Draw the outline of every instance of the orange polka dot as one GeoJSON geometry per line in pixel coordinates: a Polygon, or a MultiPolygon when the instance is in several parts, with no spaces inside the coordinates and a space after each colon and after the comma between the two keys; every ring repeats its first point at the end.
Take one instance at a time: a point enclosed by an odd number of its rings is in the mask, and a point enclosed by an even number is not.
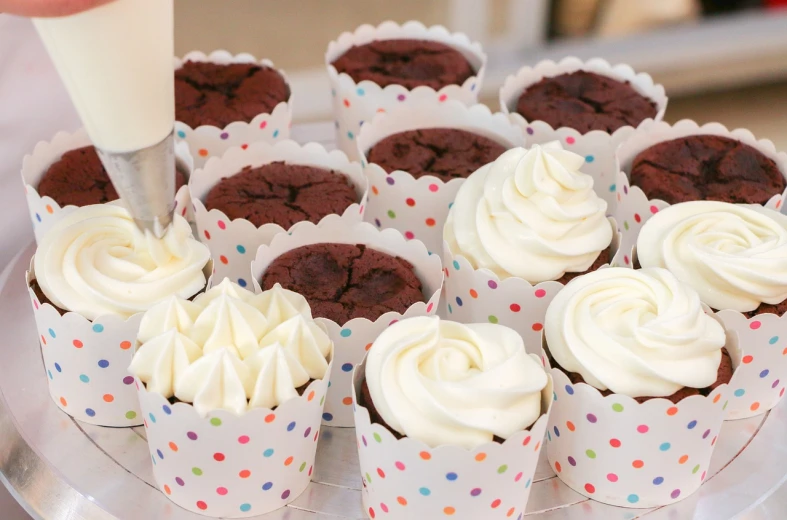
{"type": "Polygon", "coordinates": [[[377,187],[376,186],[372,186],[372,188],[371,188],[374,195],[378,195],[379,193],[379,191],[377,187]]]}
{"type": "MultiPolygon", "coordinates": [[[[308,393],[307,401],[310,401],[314,399],[315,393],[314,391],[310,391],[309,395],[308,393]]],[[[267,417],[266,418],[266,422],[270,422],[267,417]]],[[[271,417],[270,415],[269,417],[271,417]]],[[[272,418],[271,420],[273,420],[272,418]]]]}
{"type": "Polygon", "coordinates": [[[474,289],[470,289],[469,293],[472,298],[476,298],[478,297],[478,293],[474,289]]]}
{"type": "Polygon", "coordinates": [[[372,347],[372,343],[368,343],[365,347],[366,352],[367,351],[372,347]]]}
{"type": "Polygon", "coordinates": [[[721,394],[717,394],[714,398],[713,401],[713,403],[717,403],[720,400],[721,394]]]}
{"type": "Polygon", "coordinates": [[[166,494],[169,495],[171,494],[171,490],[168,485],[164,485],[163,488],[166,494]]]}
{"type": "Polygon", "coordinates": [[[431,218],[427,218],[425,221],[425,222],[428,227],[432,227],[436,225],[436,223],[435,219],[431,218]]]}
{"type": "Polygon", "coordinates": [[[574,430],[575,432],[575,426],[571,421],[567,421],[566,425],[568,430],[573,432],[574,430]]]}
{"type": "Polygon", "coordinates": [[[429,452],[423,451],[418,455],[424,460],[429,460],[431,459],[431,455],[429,452]]]}
{"type": "Polygon", "coordinates": [[[110,403],[114,401],[114,396],[110,394],[104,394],[103,396],[103,400],[108,403],[110,403]]]}
{"type": "Polygon", "coordinates": [[[40,337],[41,339],[41,343],[42,341],[43,345],[47,345],[45,344],[47,343],[45,338],[42,334],[40,337]]]}
{"type": "MultiPolygon", "coordinates": [[[[275,414],[268,414],[264,419],[266,423],[272,423],[275,418],[275,414]]],[[[311,400],[312,396],[313,395],[310,395],[309,400],[311,400]]]]}
{"type": "Polygon", "coordinates": [[[678,464],[683,464],[687,462],[689,457],[687,456],[689,455],[684,455],[680,457],[678,462],[680,463],[678,464]]]}
{"type": "Polygon", "coordinates": [[[67,406],[67,402],[65,398],[61,396],[59,400],[63,407],[67,406]]]}
{"type": "Polygon", "coordinates": [[[228,260],[226,256],[222,255],[221,255],[219,259],[220,259],[220,262],[226,265],[227,263],[228,265],[228,260]]]}
{"type": "Polygon", "coordinates": [[[120,348],[124,350],[128,350],[131,346],[131,342],[129,341],[124,341],[120,343],[120,348]]]}
{"type": "Polygon", "coordinates": [[[352,403],[352,398],[350,397],[344,397],[342,401],[344,405],[351,405],[352,403]]]}
{"type": "Polygon", "coordinates": [[[485,460],[486,456],[486,454],[482,452],[477,454],[476,453],[475,460],[480,462],[485,460]]]}
{"type": "Polygon", "coordinates": [[[173,442],[169,442],[169,447],[172,451],[177,452],[178,450],[178,446],[173,442]]]}
{"type": "Polygon", "coordinates": [[[515,512],[515,508],[511,507],[506,514],[507,517],[512,517],[515,512]]]}
{"type": "Polygon", "coordinates": [[[555,462],[555,466],[556,472],[560,473],[562,470],[562,468],[559,462],[555,462]]]}
{"type": "Polygon", "coordinates": [[[239,472],[239,477],[244,479],[249,477],[251,474],[252,473],[248,470],[243,470],[239,472]]]}
{"type": "Polygon", "coordinates": [[[208,155],[208,151],[207,150],[203,148],[204,149],[199,149],[198,154],[203,157],[204,157],[208,155]]]}
{"type": "Polygon", "coordinates": [[[456,511],[454,507],[448,506],[443,509],[444,514],[449,515],[447,516],[453,515],[456,511]]]}
{"type": "Polygon", "coordinates": [[[783,351],[783,355],[787,355],[787,349],[786,347],[783,351]]]}
{"type": "Polygon", "coordinates": [[[668,414],[666,415],[672,416],[678,413],[678,408],[673,406],[668,409],[666,413],[668,414]]]}
{"type": "Polygon", "coordinates": [[[538,451],[540,447],[541,443],[540,441],[535,445],[534,450],[534,451],[538,451]]]}
{"type": "Polygon", "coordinates": [[[293,461],[294,460],[292,456],[290,456],[284,461],[284,465],[287,466],[289,466],[293,461]]]}
{"type": "Polygon", "coordinates": [[[51,205],[47,204],[46,207],[47,212],[51,214],[53,213],[53,207],[52,209],[51,205]]]}
{"type": "Polygon", "coordinates": [[[750,410],[752,411],[756,411],[760,406],[760,404],[759,402],[755,402],[750,406],[750,410]]]}
{"type": "Polygon", "coordinates": [[[384,113],[387,111],[383,108],[378,108],[377,111],[377,113],[384,113]]]}
{"type": "Polygon", "coordinates": [[[643,467],[644,466],[644,462],[641,460],[635,460],[632,462],[632,466],[637,469],[639,469],[643,467]]]}
{"type": "Polygon", "coordinates": [[[404,497],[400,496],[398,498],[397,496],[397,501],[400,505],[405,506],[407,505],[407,501],[404,497]]]}

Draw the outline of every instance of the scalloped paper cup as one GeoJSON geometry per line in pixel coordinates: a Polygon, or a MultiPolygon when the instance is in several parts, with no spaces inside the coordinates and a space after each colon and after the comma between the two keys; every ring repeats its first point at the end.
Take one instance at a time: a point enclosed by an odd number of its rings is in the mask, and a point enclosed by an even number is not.
{"type": "MultiPolygon", "coordinates": [[[[373,191],[364,217],[367,222],[373,222],[378,228],[391,227],[400,231],[409,239],[415,238],[422,241],[430,252],[439,253],[442,248],[442,231],[451,204],[465,179],[453,179],[447,182],[430,175],[416,179],[408,172],[401,170],[388,173],[378,165],[371,163],[364,169],[373,191]]],[[[522,146],[524,142],[520,128],[510,122],[504,114],[498,113],[492,114],[485,105],[475,105],[468,107],[457,101],[411,100],[403,103],[389,112],[379,114],[363,126],[357,140],[358,152],[364,162],[369,149],[385,138],[404,131],[428,128],[448,128],[464,130],[489,138],[508,148],[522,146]]]]}
{"type": "MultiPolygon", "coordinates": [[[[617,506],[636,508],[658,507],[682,500],[696,491],[705,479],[713,451],[725,416],[731,393],[729,385],[720,385],[707,396],[690,396],[675,404],[666,399],[653,399],[640,403],[627,396],[614,394],[604,397],[598,390],[584,383],[572,384],[563,370],[554,367],[551,371],[554,382],[555,400],[547,431],[547,454],[549,462],[560,480],[575,491],[594,500],[617,506]]],[[[727,346],[735,368],[741,362],[741,354],[735,333],[727,332],[727,346]]]]}
{"type": "MultiPolygon", "coordinates": [[[[80,421],[101,426],[122,427],[137,426],[143,423],[133,378],[128,371],[135,350],[136,338],[143,313],[137,313],[126,319],[113,315],[103,315],[92,321],[75,312],[67,312],[62,315],[49,303],[41,304],[30,286],[35,277],[32,257],[26,280],[33,310],[50,394],[56,405],[67,414],[80,421]]],[[[209,261],[203,270],[207,279],[213,269],[213,262],[209,261]]],[[[208,279],[207,287],[212,282],[208,279]]]]}
{"type": "MultiPolygon", "coordinates": [[[[462,447],[445,445],[433,448],[418,440],[407,438],[398,439],[384,426],[371,422],[368,410],[354,403],[357,442],[363,483],[362,496],[364,509],[370,518],[376,517],[405,520],[441,518],[453,515],[462,519],[497,519],[522,518],[526,507],[552,405],[553,386],[551,376],[542,394],[542,415],[529,429],[518,432],[502,443],[490,442],[471,450],[462,447]]],[[[365,360],[355,368],[352,393],[356,403],[365,374],[365,360]]]]}
{"type": "Polygon", "coordinates": [[[245,149],[238,147],[230,148],[221,158],[211,158],[203,169],[197,170],[192,177],[189,186],[192,197],[199,239],[209,247],[212,257],[217,260],[215,275],[219,281],[226,277],[244,287],[248,284],[251,261],[259,246],[269,244],[275,235],[293,230],[299,223],[287,230],[277,224],[269,223],[258,227],[245,219],[230,220],[223,211],[215,209],[208,210],[203,203],[209,192],[222,178],[233,176],[248,166],[257,167],[277,161],[284,161],[291,164],[306,165],[332,170],[347,177],[355,188],[359,203],[349,205],[341,215],[347,227],[362,221],[368,195],[368,184],[360,164],[351,161],[340,151],[328,151],[319,143],[309,143],[302,145],[290,140],[284,140],[274,144],[260,142],[254,143],[245,149]]]}
{"type": "Polygon", "coordinates": [[[316,225],[308,222],[297,224],[290,234],[279,234],[267,245],[260,246],[252,266],[252,278],[256,292],[261,292],[260,281],[266,269],[276,258],[289,251],[305,245],[325,243],[364,244],[373,249],[405,259],[414,266],[414,271],[422,283],[426,302],[413,303],[404,314],[389,311],[373,322],[363,318],[356,318],[341,324],[325,318],[316,318],[327,327],[329,336],[335,346],[334,362],[335,370],[332,374],[323,419],[326,425],[346,427],[353,427],[352,394],[352,368],[361,362],[367,350],[379,334],[390,325],[404,318],[436,314],[443,281],[443,276],[439,256],[429,254],[421,241],[407,241],[397,230],[389,229],[380,231],[370,224],[361,222],[351,225],[337,216],[330,215],[316,225]]]}
{"type": "MultiPolygon", "coordinates": [[[[462,323],[474,323],[483,322],[498,323],[513,329],[523,337],[527,353],[541,355],[541,336],[547,308],[557,293],[565,286],[561,282],[549,281],[539,283],[534,286],[522,278],[512,277],[501,279],[488,269],[475,269],[463,255],[453,253],[445,241],[443,260],[445,277],[443,290],[446,302],[447,318],[462,323]]],[[[610,266],[622,265],[623,252],[619,247],[620,233],[615,233],[610,247],[613,253],[610,266]]],[[[615,219],[609,218],[610,225],[616,230],[615,219]]]]}
{"type": "MultiPolygon", "coordinates": [[[[92,145],[83,127],[74,133],[58,132],[49,142],[41,141],[35,147],[32,153],[24,157],[21,173],[29,212],[33,226],[36,241],[40,240],[47,231],[58,221],[75,210],[77,206],[69,205],[61,208],[59,204],[48,196],[42,196],[36,191],[39,183],[51,165],[59,160],[65,152],[79,148],[92,145]]],[[[189,152],[188,148],[185,144],[177,143],[175,147],[175,154],[181,170],[189,177],[193,171],[194,161],[189,152]]],[[[176,209],[191,222],[191,198],[187,186],[182,186],[176,194],[175,201],[176,209]]],[[[116,200],[110,204],[118,204],[116,200]]]]}
{"type": "Polygon", "coordinates": [[[363,123],[371,121],[375,114],[387,111],[411,98],[435,102],[453,99],[469,106],[477,103],[479,90],[483,80],[487,58],[479,44],[471,42],[467,36],[461,33],[451,33],[444,27],[439,25],[427,27],[416,21],[408,21],[401,25],[391,21],[386,21],[377,26],[362,25],[353,32],[342,33],[336,40],[329,43],[325,57],[326,65],[331,83],[338,147],[354,160],[361,160],[355,140],[363,123]],[[436,41],[452,47],[464,55],[476,71],[476,75],[467,79],[462,85],[448,85],[437,91],[428,87],[420,87],[410,90],[400,85],[390,85],[383,87],[367,79],[357,84],[347,73],[339,73],[332,63],[354,46],[367,44],[376,40],[389,40],[410,39],[436,41]]]}
{"type": "MultiPolygon", "coordinates": [[[[717,135],[737,140],[754,148],[767,157],[775,161],[780,171],[787,177],[787,153],[777,151],[772,141],[765,139],[758,140],[751,132],[745,129],[728,130],[725,126],[719,123],[708,123],[701,126],[691,120],[682,120],[672,125],[665,122],[646,121],[618,148],[616,156],[617,162],[617,206],[616,215],[618,222],[622,223],[623,244],[628,252],[635,246],[638,234],[645,222],[654,214],[670,204],[658,199],[649,199],[639,187],[631,186],[627,175],[635,158],[639,153],[652,146],[665,141],[696,135],[717,135]]],[[[775,193],[764,206],[776,210],[781,210],[783,201],[787,194],[787,189],[782,193],[775,193]]]]}
{"type": "Polygon", "coordinates": [[[323,407],[329,380],[325,377],[310,384],[301,396],[287,401],[273,410],[261,408],[252,409],[240,416],[224,410],[211,411],[206,417],[200,417],[191,404],[179,402],[172,404],[159,393],[149,392],[140,381],[136,380],[156,482],[167,498],[186,510],[211,517],[235,518],[256,516],[281,508],[297,499],[307,487],[313,473],[323,407]]]}
{"type": "MultiPolygon", "coordinates": [[[[202,168],[210,157],[220,156],[231,147],[238,146],[244,147],[258,141],[273,142],[289,138],[292,116],[292,91],[287,101],[278,103],[271,113],[257,114],[250,122],[240,121],[233,122],[222,129],[208,124],[200,126],[195,129],[180,121],[175,121],[175,132],[177,137],[184,140],[188,143],[197,168],[202,168]]],[[[275,68],[272,62],[266,59],[258,60],[251,54],[245,53],[234,55],[224,50],[216,50],[207,55],[199,51],[188,52],[183,58],[174,58],[174,70],[180,69],[185,61],[202,62],[211,62],[216,64],[249,63],[275,68]]],[[[284,78],[288,85],[290,84],[283,70],[276,69],[284,78]]]]}

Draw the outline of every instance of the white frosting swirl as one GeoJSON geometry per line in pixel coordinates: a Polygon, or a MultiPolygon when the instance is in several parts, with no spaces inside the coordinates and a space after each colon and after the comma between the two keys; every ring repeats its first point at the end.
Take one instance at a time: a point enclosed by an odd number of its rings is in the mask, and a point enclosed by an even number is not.
{"type": "Polygon", "coordinates": [[[421,440],[432,447],[445,444],[462,446],[470,449],[499,437],[505,438],[530,426],[542,413],[542,391],[547,384],[548,378],[537,357],[526,354],[522,338],[513,330],[500,325],[486,324],[465,325],[432,317],[418,317],[401,321],[387,328],[375,341],[369,352],[366,363],[366,380],[373,403],[383,420],[400,434],[421,440]]]}
{"type": "Polygon", "coordinates": [[[202,310],[201,306],[194,302],[173,296],[155,305],[147,312],[143,316],[137,336],[137,342],[144,343],[151,339],[172,329],[182,333],[191,329],[197,317],[202,310]]]}
{"type": "Polygon", "coordinates": [[[549,350],[556,362],[566,371],[578,373],[594,388],[635,397],[658,397],[669,396],[684,387],[705,388],[715,383],[723,349],[726,340],[723,328],[716,320],[704,313],[698,294],[666,270],[656,268],[636,270],[625,268],[610,268],[593,272],[574,279],[555,296],[546,313],[545,334],[549,350]]]}
{"type": "Polygon", "coordinates": [[[268,328],[267,320],[260,310],[248,303],[227,294],[222,294],[211,301],[200,313],[189,332],[189,336],[202,347],[206,354],[215,350],[228,349],[243,360],[254,354],[259,348],[259,343],[268,328]]]}
{"type": "Polygon", "coordinates": [[[181,216],[177,216],[164,239],[157,239],[148,232],[143,234],[137,227],[127,211],[123,207],[103,204],[79,208],[55,224],[39,243],[34,262],[35,277],[43,292],[57,307],[78,313],[90,320],[109,313],[126,318],[136,313],[146,311],[156,303],[172,295],[189,298],[203,288],[206,282],[203,269],[210,259],[209,248],[192,238],[189,224],[181,216]]]}
{"type": "Polygon", "coordinates": [[[589,268],[601,252],[609,247],[613,237],[613,229],[606,217],[607,203],[593,192],[593,178],[580,171],[584,158],[562,148],[557,141],[528,149],[516,148],[507,151],[496,160],[473,173],[461,187],[450,211],[444,231],[444,237],[453,253],[463,255],[477,268],[489,269],[502,278],[518,276],[533,284],[560,278],[567,272],[582,272],[589,268]]]}
{"type": "Polygon", "coordinates": [[[758,205],[745,205],[711,201],[696,201],[676,204],[660,211],[649,219],[643,227],[637,240],[637,256],[642,267],[664,267],[697,291],[702,301],[716,310],[730,309],[741,312],[753,311],[762,303],[777,304],[787,299],[787,216],[758,205]]]}
{"type": "Polygon", "coordinates": [[[220,409],[227,410],[241,416],[248,408],[248,398],[251,394],[254,384],[254,375],[249,367],[240,360],[233,350],[224,348],[209,353],[197,359],[182,372],[175,384],[175,396],[183,402],[192,403],[198,414],[204,416],[214,410],[220,409]]]}
{"type": "Polygon", "coordinates": [[[173,328],[168,331],[154,337],[140,347],[132,359],[129,371],[146,383],[149,391],[160,393],[168,398],[175,395],[176,381],[180,380],[184,372],[191,363],[202,356],[202,350],[190,339],[173,328]]]}

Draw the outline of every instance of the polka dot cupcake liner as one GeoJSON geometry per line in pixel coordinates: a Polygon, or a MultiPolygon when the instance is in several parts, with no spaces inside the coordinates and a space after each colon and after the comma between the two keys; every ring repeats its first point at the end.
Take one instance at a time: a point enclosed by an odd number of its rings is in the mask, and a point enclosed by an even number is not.
{"type": "Polygon", "coordinates": [[[257,516],[281,508],[298,498],[308,486],[313,473],[328,379],[312,381],[300,397],[287,401],[273,410],[256,408],[238,416],[221,409],[200,418],[192,405],[180,402],[172,404],[160,394],[148,391],[139,380],[135,381],[144,422],[154,475],[159,489],[173,502],[186,510],[211,517],[234,518],[257,516]]]}
{"type": "MultiPolygon", "coordinates": [[[[584,383],[573,384],[562,370],[553,367],[551,371],[554,382],[553,406],[547,430],[547,459],[560,480],[575,491],[594,500],[621,507],[638,508],[658,507],[682,500],[694,493],[705,480],[713,451],[731,400],[732,391],[729,385],[720,385],[707,396],[689,396],[675,404],[666,399],[653,399],[640,403],[627,396],[614,394],[604,397],[598,390],[584,383]]],[[[727,348],[736,367],[740,366],[742,354],[735,335],[728,333],[727,348]]]]}
{"type": "Polygon", "coordinates": [[[422,243],[417,240],[407,241],[398,231],[391,229],[381,231],[364,222],[349,225],[338,216],[330,215],[317,225],[306,222],[296,226],[290,234],[279,234],[267,245],[260,246],[252,266],[252,275],[255,291],[261,291],[259,282],[266,269],[274,259],[291,250],[305,245],[326,243],[364,244],[374,249],[403,258],[413,265],[414,271],[421,281],[426,301],[411,305],[404,314],[393,312],[386,313],[373,322],[363,318],[356,318],[342,324],[325,318],[317,318],[327,329],[330,338],[335,346],[334,365],[323,415],[323,424],[344,427],[353,427],[352,394],[352,368],[361,362],[374,340],[384,329],[402,319],[415,316],[434,315],[437,310],[444,278],[438,255],[429,255],[422,243]]]}
{"type": "MultiPolygon", "coordinates": [[[[83,128],[73,133],[59,132],[48,142],[43,141],[38,143],[31,154],[24,156],[21,173],[25,191],[30,216],[33,224],[34,234],[37,241],[58,221],[76,209],[73,205],[62,207],[50,197],[40,195],[37,191],[38,184],[51,165],[57,161],[68,151],[87,146],[93,145],[83,128]]],[[[186,144],[177,143],[175,147],[176,160],[183,171],[190,175],[193,170],[194,162],[186,144]]],[[[185,218],[194,217],[191,213],[191,198],[188,188],[184,186],[176,194],[175,200],[176,208],[185,218]]],[[[109,203],[114,204],[121,203],[116,201],[109,203]]]]}
{"type": "MultiPolygon", "coordinates": [[[[647,148],[662,142],[694,135],[713,135],[722,136],[737,140],[754,148],[767,157],[775,161],[782,173],[787,177],[787,153],[777,151],[773,143],[766,139],[757,140],[751,132],[745,129],[728,130],[725,126],[719,123],[709,123],[701,126],[692,120],[682,120],[672,125],[665,122],[647,121],[642,123],[632,135],[621,144],[616,153],[617,186],[616,195],[617,200],[616,217],[621,226],[623,237],[623,244],[627,251],[631,251],[636,244],[637,237],[641,228],[652,215],[670,204],[658,199],[649,199],[640,188],[630,185],[627,175],[636,156],[647,148]]],[[[784,193],[775,193],[764,206],[780,211],[787,193],[786,189],[784,193]]]]}
{"type": "Polygon", "coordinates": [[[291,164],[309,165],[332,170],[347,177],[356,189],[358,203],[352,204],[343,212],[342,218],[348,227],[362,221],[368,196],[368,183],[358,162],[351,162],[341,151],[328,151],[319,143],[309,143],[302,145],[290,140],[284,140],[274,144],[262,142],[254,143],[245,149],[238,147],[230,148],[221,158],[212,158],[203,169],[197,170],[191,178],[189,187],[191,191],[199,239],[208,246],[215,263],[215,276],[218,281],[226,277],[244,287],[250,284],[250,265],[259,246],[269,244],[275,235],[294,230],[300,223],[287,230],[276,224],[270,223],[257,227],[248,220],[240,218],[232,220],[223,212],[217,209],[207,210],[204,201],[212,188],[223,178],[232,176],[248,166],[256,167],[278,161],[284,161],[291,164]]]}
{"type": "Polygon", "coordinates": [[[412,98],[440,101],[452,99],[469,106],[477,103],[479,90],[483,80],[487,58],[479,43],[471,42],[467,36],[461,33],[451,33],[443,26],[426,27],[418,21],[409,21],[401,25],[391,21],[386,21],[376,27],[369,25],[362,25],[353,32],[345,32],[329,44],[325,55],[326,65],[331,84],[338,146],[352,159],[361,160],[355,140],[363,123],[368,122],[378,113],[385,112],[412,98]],[[339,73],[332,63],[353,46],[362,45],[378,40],[409,39],[436,41],[451,46],[464,54],[477,72],[475,76],[469,78],[461,85],[449,85],[437,91],[428,87],[420,87],[410,90],[400,85],[390,85],[383,87],[367,79],[357,84],[347,73],[339,73]]]}
{"type": "MultiPolygon", "coordinates": [[[[453,179],[447,182],[432,176],[426,176],[416,179],[409,172],[398,170],[389,174],[376,164],[368,164],[364,170],[372,188],[365,220],[381,228],[391,227],[400,231],[409,239],[415,238],[422,241],[430,252],[440,253],[442,249],[442,232],[449,210],[464,179],[453,179]]],[[[433,99],[421,100],[414,99],[403,103],[386,113],[377,114],[368,124],[363,126],[357,140],[358,153],[365,163],[367,151],[380,141],[392,135],[406,131],[424,128],[449,128],[465,130],[493,139],[508,148],[520,146],[524,144],[521,130],[502,113],[492,114],[485,105],[467,107],[458,101],[448,100],[441,101],[433,99]]]]}
{"type": "MultiPolygon", "coordinates": [[[[363,507],[369,518],[402,519],[402,520],[451,517],[467,519],[512,519],[521,520],[524,516],[552,404],[552,378],[543,392],[542,415],[528,430],[518,432],[502,443],[489,442],[471,450],[462,447],[444,445],[433,449],[417,439],[404,438],[397,440],[386,427],[371,423],[368,410],[354,403],[357,442],[363,486],[362,493],[363,507]]],[[[355,369],[353,395],[356,403],[364,376],[365,362],[355,369]]]]}
{"type": "MultiPolygon", "coordinates": [[[[565,286],[558,281],[547,281],[533,285],[521,278],[513,277],[501,279],[488,269],[476,269],[463,255],[452,252],[448,244],[444,242],[443,266],[445,277],[443,290],[446,304],[445,318],[463,323],[477,323],[481,322],[498,323],[512,328],[522,336],[528,353],[540,355],[542,331],[547,308],[557,293],[565,286]]],[[[616,233],[610,246],[613,254],[610,266],[620,266],[623,262],[623,251],[619,249],[620,235],[616,233]]],[[[613,229],[617,227],[614,219],[609,218],[609,222],[613,229]]]]}
{"type": "MultiPolygon", "coordinates": [[[[180,121],[175,121],[175,134],[177,138],[187,142],[197,168],[202,168],[210,157],[220,156],[231,147],[238,146],[244,148],[252,143],[260,141],[272,143],[289,138],[292,116],[292,94],[289,99],[276,105],[271,113],[258,114],[249,122],[241,121],[233,122],[223,128],[210,125],[203,125],[194,129],[180,121]]],[[[182,58],[174,58],[174,68],[179,70],[186,61],[201,62],[210,62],[218,64],[243,63],[255,63],[263,66],[274,67],[273,63],[268,59],[258,60],[252,55],[247,53],[234,55],[224,50],[216,50],[207,55],[198,51],[189,52],[182,58]]],[[[284,70],[276,70],[287,80],[284,70]]]]}

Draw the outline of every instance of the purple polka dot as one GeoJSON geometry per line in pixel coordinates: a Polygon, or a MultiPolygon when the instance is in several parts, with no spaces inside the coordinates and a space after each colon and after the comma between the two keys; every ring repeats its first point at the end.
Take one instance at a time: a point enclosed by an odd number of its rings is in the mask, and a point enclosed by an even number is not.
{"type": "Polygon", "coordinates": [[[572,466],[576,466],[576,460],[571,456],[570,455],[567,459],[570,465],[572,466]]]}
{"type": "Polygon", "coordinates": [[[364,435],[363,437],[362,435],[362,441],[364,445],[364,446],[368,446],[367,442],[364,435]]]}
{"type": "Polygon", "coordinates": [[[779,385],[780,381],[779,379],[778,379],[774,381],[772,385],[772,388],[776,388],[779,385]]]}
{"type": "Polygon", "coordinates": [[[134,378],[131,376],[127,376],[123,378],[123,383],[127,385],[129,385],[133,383],[134,382],[134,378]]]}
{"type": "Polygon", "coordinates": [[[533,135],[534,133],[534,132],[533,128],[529,127],[526,130],[527,134],[529,135],[533,135]]]}
{"type": "Polygon", "coordinates": [[[220,134],[220,138],[224,140],[226,140],[229,136],[230,135],[226,132],[224,132],[220,134]]]}
{"type": "Polygon", "coordinates": [[[184,486],[184,482],[180,477],[176,477],[175,480],[176,483],[181,486],[184,486]]]}
{"type": "Polygon", "coordinates": [[[290,490],[286,490],[282,493],[281,498],[282,500],[287,499],[290,495],[290,490]]]}
{"type": "Polygon", "coordinates": [[[475,488],[471,490],[470,494],[475,497],[476,496],[480,495],[482,491],[480,488],[475,488]]]}
{"type": "Polygon", "coordinates": [[[400,101],[404,101],[406,98],[404,94],[399,94],[397,97],[398,100],[400,101]]]}
{"type": "Polygon", "coordinates": [[[305,430],[304,435],[304,437],[308,437],[311,431],[311,427],[309,427],[305,430]]]}
{"type": "Polygon", "coordinates": [[[702,438],[705,439],[709,436],[710,432],[710,429],[708,429],[703,433],[702,438]]]}
{"type": "Polygon", "coordinates": [[[488,282],[488,286],[492,289],[496,289],[498,285],[497,284],[494,280],[489,280],[488,282]]]}
{"type": "Polygon", "coordinates": [[[680,496],[680,492],[681,493],[679,489],[676,489],[671,492],[671,498],[676,499],[680,496]]]}
{"type": "Polygon", "coordinates": [[[191,440],[197,440],[198,437],[196,433],[191,431],[190,430],[187,434],[187,437],[191,440]]]}
{"type": "Polygon", "coordinates": [[[379,219],[375,219],[375,225],[379,228],[381,227],[381,223],[379,219]]]}
{"type": "Polygon", "coordinates": [[[627,196],[628,192],[628,186],[625,186],[624,184],[624,194],[626,194],[627,196]]]}
{"type": "Polygon", "coordinates": [[[593,414],[587,414],[586,419],[591,423],[596,423],[597,421],[597,419],[595,415],[593,414]]]}
{"type": "Polygon", "coordinates": [[[387,177],[386,180],[387,184],[392,185],[396,184],[395,183],[394,179],[391,177],[387,177]]]}

